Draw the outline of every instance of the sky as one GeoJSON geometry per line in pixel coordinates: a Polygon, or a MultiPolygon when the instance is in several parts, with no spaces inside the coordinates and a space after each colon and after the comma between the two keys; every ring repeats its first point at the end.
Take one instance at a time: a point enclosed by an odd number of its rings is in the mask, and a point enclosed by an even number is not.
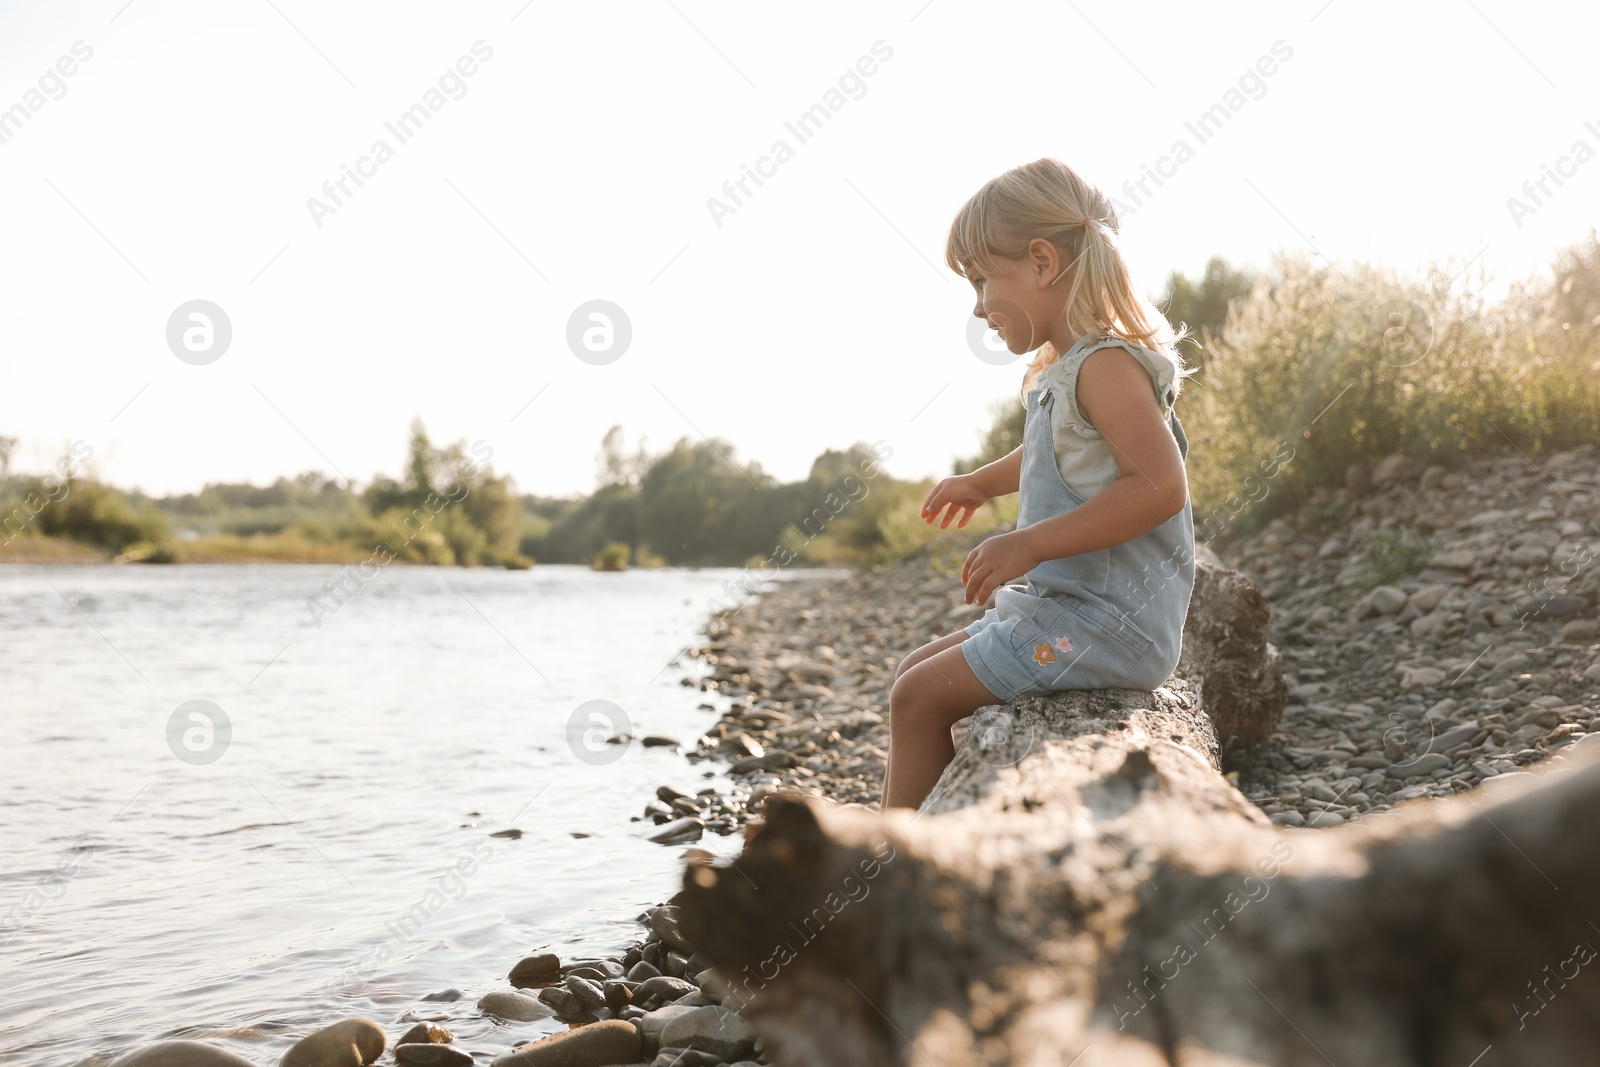
{"type": "Polygon", "coordinates": [[[95,476],[157,495],[315,470],[359,482],[400,470],[413,417],[439,442],[473,441],[525,492],[562,496],[592,490],[599,440],[619,423],[630,449],[722,437],[781,481],[802,479],[821,450],[877,442],[894,477],[940,476],[976,449],[996,402],[1014,396],[1025,361],[982,360],[967,341],[974,292],[942,262],[948,225],[961,204],[993,176],[1045,155],[1060,158],[1122,202],[1122,235],[1136,278],[1155,297],[1174,269],[1196,277],[1213,254],[1260,269],[1278,252],[1420,272],[1430,262],[1474,263],[1502,282],[1536,273],[1598,222],[1600,162],[1575,144],[1600,148],[1600,11],[1591,5],[1472,0],[1462,2],[1006,3],[948,0],[757,5],[678,0],[458,3],[101,0],[0,5],[0,193],[6,206],[0,280],[0,434],[21,438],[12,469],[43,472],[77,450],[95,476]],[[1522,189],[1549,167],[1567,173],[1535,206],[1522,189]],[[1228,117],[1202,138],[1190,127],[1219,103],[1228,117]],[[827,118],[797,132],[799,118],[818,104],[827,118]]]}

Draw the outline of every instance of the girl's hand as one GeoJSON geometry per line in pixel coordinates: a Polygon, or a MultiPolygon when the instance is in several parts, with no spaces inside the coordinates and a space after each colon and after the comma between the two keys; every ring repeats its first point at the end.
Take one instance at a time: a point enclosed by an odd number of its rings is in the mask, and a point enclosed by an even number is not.
{"type": "Polygon", "coordinates": [[[962,514],[957,528],[963,528],[977,508],[983,505],[990,498],[975,483],[973,477],[969,474],[949,477],[942,480],[933,487],[922,506],[921,513],[927,523],[932,523],[937,519],[941,510],[948,507],[940,524],[940,529],[946,529],[959,510],[962,514]]]}
{"type": "Polygon", "coordinates": [[[965,603],[969,604],[985,604],[995,590],[1012,579],[1022,576],[1041,563],[1024,531],[1014,531],[987,538],[973,549],[965,559],[961,580],[966,589],[965,603]]]}

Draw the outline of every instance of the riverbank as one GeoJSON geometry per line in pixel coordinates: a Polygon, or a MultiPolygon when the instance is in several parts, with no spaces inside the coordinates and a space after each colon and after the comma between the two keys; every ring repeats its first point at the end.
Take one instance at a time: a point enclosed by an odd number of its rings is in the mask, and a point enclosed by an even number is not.
{"type": "MultiPolygon", "coordinates": [[[[1543,772],[1569,748],[1600,745],[1600,626],[1594,605],[1600,597],[1600,477],[1592,447],[1529,459],[1511,451],[1452,473],[1395,459],[1350,472],[1347,488],[1317,493],[1298,513],[1276,519],[1258,534],[1211,547],[1259,585],[1274,609],[1269,636],[1284,656],[1291,697],[1279,729],[1266,743],[1230,749],[1225,768],[1243,793],[1282,826],[1316,828],[1381,817],[1396,806],[1543,772]]],[[[692,793],[664,783],[635,819],[641,833],[688,856],[729,861],[769,792],[794,788],[842,803],[878,807],[888,736],[888,697],[896,666],[908,652],[977,618],[980,609],[961,604],[959,564],[980,535],[957,531],[884,571],[787,580],[738,608],[713,614],[692,653],[711,668],[697,683],[715,702],[701,705],[716,717],[683,753],[688,768],[714,773],[692,793]]],[[[545,949],[506,959],[507,977],[489,993],[402,1016],[401,1025],[484,1018],[542,1023],[543,1037],[500,1047],[497,1067],[606,1062],[651,1067],[766,1063],[760,1040],[737,1009],[752,987],[722,985],[679,931],[675,895],[639,913],[636,939],[566,960],[545,949]],[[569,1028],[549,1035],[552,1020],[569,1028]]],[[[471,1057],[448,1046],[395,1050],[398,1064],[468,1064],[471,1057]]]]}
{"type": "MultiPolygon", "coordinates": [[[[1454,473],[1393,458],[1348,472],[1346,489],[1319,492],[1300,513],[1276,519],[1258,534],[1216,547],[1223,561],[1255,579],[1274,608],[1269,637],[1285,656],[1291,698],[1278,731],[1264,744],[1234,747],[1225,757],[1230,779],[1280,826],[1320,828],[1377,816],[1399,805],[1544,772],[1570,747],[1600,746],[1600,627],[1594,608],[1600,593],[1600,476],[1591,446],[1530,460],[1518,453],[1484,459],[1454,473]]],[[[961,603],[959,564],[977,537],[957,533],[881,573],[786,584],[710,621],[700,654],[713,668],[701,685],[728,698],[730,705],[687,757],[691,761],[726,761],[731,788],[688,796],[665,785],[640,818],[658,822],[663,842],[703,842],[702,855],[731,859],[740,842],[719,843],[758,817],[761,798],[775,789],[798,789],[840,802],[877,807],[888,738],[887,702],[896,664],[918,645],[962,627],[980,612],[961,603]]],[[[624,980],[602,991],[638,1029],[642,1064],[724,1063],[716,1035],[745,1034],[739,1053],[759,1052],[752,1028],[730,1008],[744,991],[722,988],[678,933],[674,901],[641,914],[645,938],[609,964],[624,980]],[[668,1004],[659,982],[642,1004],[626,1004],[627,983],[652,981],[660,960],[684,996],[668,1004]]],[[[546,1004],[573,1006],[582,989],[569,982],[542,996],[546,1004]]],[[[533,1067],[536,1044],[496,1062],[503,1067],[533,1067]]]]}

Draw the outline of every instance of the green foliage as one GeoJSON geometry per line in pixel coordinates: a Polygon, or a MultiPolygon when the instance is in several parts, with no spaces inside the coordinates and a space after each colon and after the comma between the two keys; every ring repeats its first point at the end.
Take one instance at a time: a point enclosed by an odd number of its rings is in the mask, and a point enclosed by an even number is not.
{"type": "MultiPolygon", "coordinates": [[[[19,503],[25,508],[39,507],[26,531],[40,535],[59,537],[91,544],[120,554],[139,542],[158,544],[166,541],[168,534],[166,517],[150,506],[135,508],[122,493],[93,480],[74,477],[50,483],[40,478],[24,479],[19,503]]],[[[6,508],[7,514],[15,514],[14,508],[6,508]]]]}
{"type": "Polygon", "coordinates": [[[1458,465],[1474,454],[1513,445],[1528,452],[1569,447],[1600,434],[1600,334],[1592,320],[1572,320],[1594,306],[1600,287],[1600,247],[1592,232],[1587,242],[1563,253],[1555,280],[1526,282],[1492,305],[1470,287],[1456,288],[1456,269],[1440,268],[1418,280],[1363,264],[1340,271],[1298,258],[1279,259],[1272,278],[1259,280],[1213,343],[1203,385],[1185,393],[1179,408],[1192,444],[1188,467],[1196,520],[1250,489],[1248,478],[1266,487],[1261,503],[1239,517],[1238,533],[1258,528],[1273,515],[1308,498],[1312,488],[1342,486],[1346,466],[1405,452],[1422,464],[1458,465]],[[1256,473],[1276,455],[1271,482],[1256,473]]]}
{"type": "Polygon", "coordinates": [[[630,549],[628,545],[621,542],[611,542],[602,548],[595,556],[592,563],[592,569],[600,571],[621,571],[627,568],[630,554],[630,549]]]}
{"type": "Polygon", "coordinates": [[[1405,576],[1417,573],[1426,566],[1433,553],[1431,545],[1416,529],[1402,524],[1398,531],[1380,531],[1374,535],[1364,574],[1355,584],[1366,589],[1385,584],[1393,584],[1405,576]]]}
{"type": "Polygon", "coordinates": [[[1203,376],[1206,349],[1211,335],[1223,327],[1231,310],[1243,301],[1252,290],[1256,277],[1252,272],[1231,267],[1220,257],[1211,257],[1197,283],[1174,271],[1169,277],[1166,292],[1159,304],[1173,327],[1188,326],[1189,334],[1183,345],[1184,360],[1201,368],[1194,380],[1203,376]]]}

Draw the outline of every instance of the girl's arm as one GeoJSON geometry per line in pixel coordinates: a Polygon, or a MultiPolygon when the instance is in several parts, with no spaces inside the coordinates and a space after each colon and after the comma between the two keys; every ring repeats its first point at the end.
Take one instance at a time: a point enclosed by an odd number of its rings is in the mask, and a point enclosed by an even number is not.
{"type": "Polygon", "coordinates": [[[1019,491],[1022,456],[1023,449],[1020,445],[1012,452],[973,471],[968,474],[988,498],[992,498],[1015,493],[1019,491]]]}
{"type": "Polygon", "coordinates": [[[1131,540],[1181,512],[1189,497],[1182,454],[1157,404],[1149,375],[1134,357],[1119,348],[1106,348],[1085,357],[1078,376],[1078,406],[1107,441],[1119,470],[1119,478],[1075,508],[1011,532],[989,537],[967,555],[961,576],[967,604],[984,604],[997,588],[1045,561],[1093,551],[1131,540]]]}
{"type": "Polygon", "coordinates": [[[1066,557],[1122,543],[1147,532],[1182,510],[1189,497],[1182,455],[1156,401],[1148,374],[1135,358],[1119,348],[1105,348],[1086,356],[1078,377],[1077,406],[1105,438],[1119,470],[1119,478],[1075,509],[1039,522],[1023,531],[1040,560],[1066,557]]]}
{"type": "Polygon", "coordinates": [[[943,479],[936,484],[925,499],[921,513],[927,523],[938,521],[943,511],[940,528],[945,529],[959,515],[958,528],[964,527],[976,510],[993,497],[1018,492],[1022,450],[1021,445],[1011,453],[972,472],[943,479]]]}

